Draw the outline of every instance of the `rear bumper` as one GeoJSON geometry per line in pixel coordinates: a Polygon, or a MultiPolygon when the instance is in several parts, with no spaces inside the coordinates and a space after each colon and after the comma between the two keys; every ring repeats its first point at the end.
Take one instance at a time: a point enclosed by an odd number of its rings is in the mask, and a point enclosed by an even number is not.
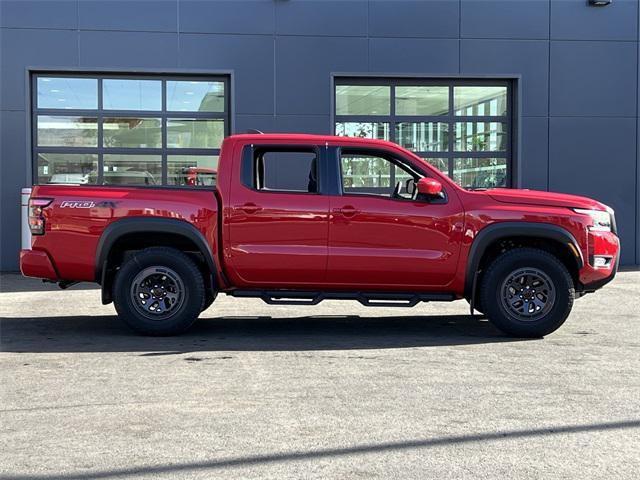
{"type": "Polygon", "coordinates": [[[20,270],[24,276],[48,279],[53,280],[59,280],[59,278],[52,261],[49,256],[45,251],[37,250],[21,250],[20,255],[20,270]]]}

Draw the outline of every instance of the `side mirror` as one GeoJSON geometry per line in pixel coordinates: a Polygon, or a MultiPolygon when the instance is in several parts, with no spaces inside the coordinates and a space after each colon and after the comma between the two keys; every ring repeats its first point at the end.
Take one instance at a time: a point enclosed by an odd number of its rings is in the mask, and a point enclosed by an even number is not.
{"type": "Polygon", "coordinates": [[[420,178],[417,184],[418,193],[427,197],[433,198],[434,197],[441,197],[443,190],[442,185],[439,181],[432,178],[420,178]]]}

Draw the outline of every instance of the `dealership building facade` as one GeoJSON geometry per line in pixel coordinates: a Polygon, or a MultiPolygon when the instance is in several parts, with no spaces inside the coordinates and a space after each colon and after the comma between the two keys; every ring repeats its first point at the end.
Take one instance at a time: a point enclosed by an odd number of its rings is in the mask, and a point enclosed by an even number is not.
{"type": "MultiPolygon", "coordinates": [[[[615,208],[624,265],[640,265],[639,59],[639,0],[614,0],[607,5],[593,5],[587,0],[266,0],[0,1],[1,44],[0,271],[17,271],[20,245],[20,189],[36,184],[58,183],[190,186],[184,172],[215,170],[223,137],[253,129],[268,132],[333,133],[391,140],[417,153],[465,188],[515,187],[557,191],[593,197],[615,208]]],[[[378,187],[391,180],[379,172],[359,172],[359,181],[378,187]]]]}

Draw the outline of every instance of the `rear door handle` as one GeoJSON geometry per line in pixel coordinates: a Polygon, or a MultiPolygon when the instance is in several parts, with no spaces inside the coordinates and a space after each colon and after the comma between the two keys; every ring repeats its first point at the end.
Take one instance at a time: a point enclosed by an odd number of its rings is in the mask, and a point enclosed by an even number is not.
{"type": "Polygon", "coordinates": [[[263,209],[259,206],[255,204],[250,202],[245,204],[240,207],[241,210],[248,214],[253,214],[263,209]]]}
{"type": "Polygon", "coordinates": [[[346,217],[352,217],[358,213],[360,212],[352,206],[348,205],[350,206],[345,206],[341,208],[338,208],[334,209],[334,213],[338,213],[341,214],[346,217]]]}

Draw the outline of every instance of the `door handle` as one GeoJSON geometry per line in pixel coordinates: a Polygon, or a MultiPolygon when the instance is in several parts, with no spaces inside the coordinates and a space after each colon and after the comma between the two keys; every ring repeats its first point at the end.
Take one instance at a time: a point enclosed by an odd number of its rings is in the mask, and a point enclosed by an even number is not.
{"type": "Polygon", "coordinates": [[[255,204],[250,202],[245,204],[240,207],[241,210],[248,214],[253,214],[263,209],[259,206],[255,204]]]}
{"type": "Polygon", "coordinates": [[[358,213],[360,212],[352,206],[348,205],[341,208],[334,209],[334,213],[339,213],[346,217],[352,217],[358,213]]]}

